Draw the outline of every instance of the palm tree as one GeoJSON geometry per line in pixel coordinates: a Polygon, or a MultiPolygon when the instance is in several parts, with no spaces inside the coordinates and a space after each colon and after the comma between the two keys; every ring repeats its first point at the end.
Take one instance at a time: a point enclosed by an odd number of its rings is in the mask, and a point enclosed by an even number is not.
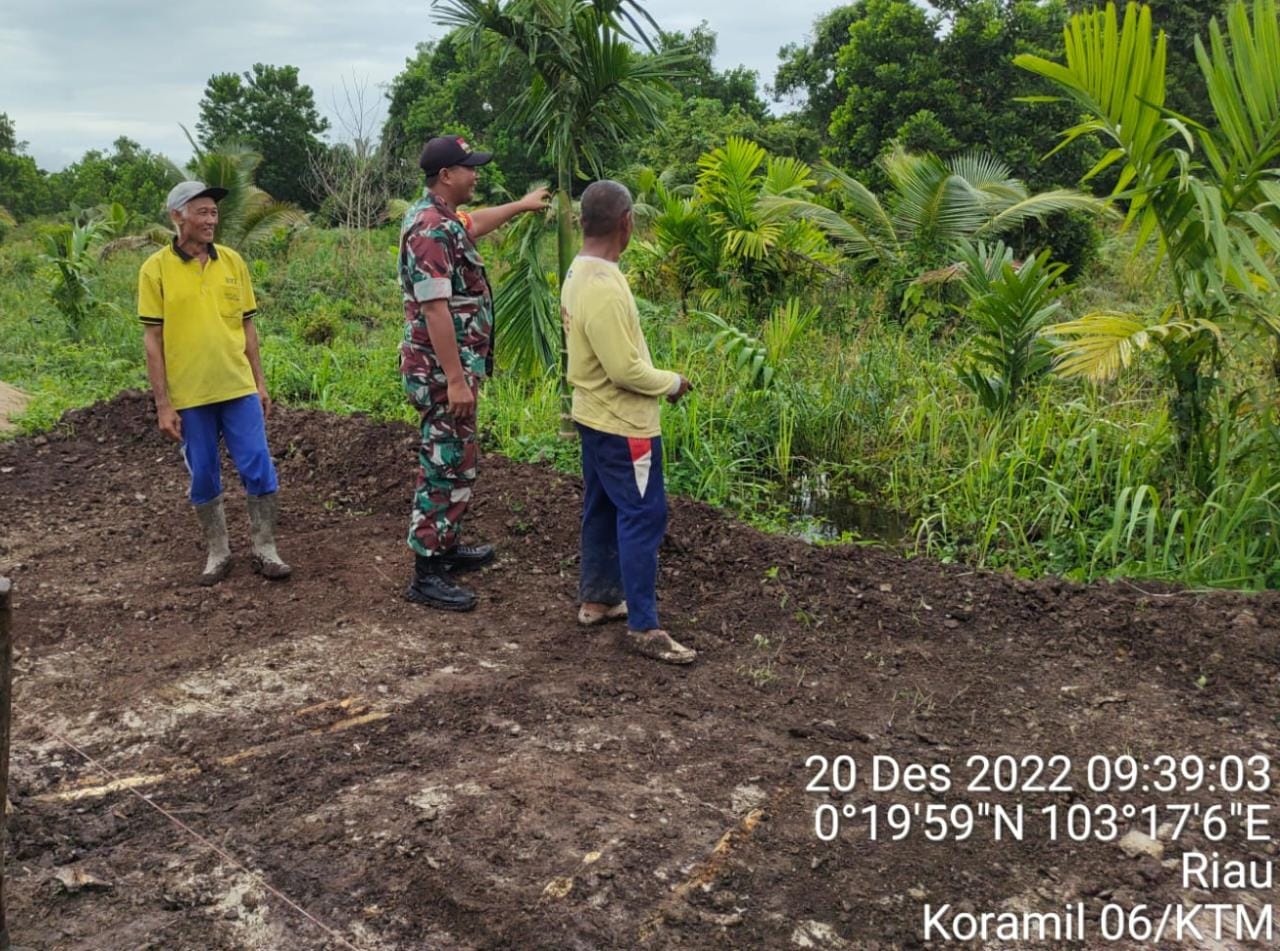
{"type": "Polygon", "coordinates": [[[643,204],[637,203],[637,212],[647,234],[634,242],[632,273],[650,288],[675,291],[684,314],[696,292],[699,306],[709,307],[744,296],[746,310],[754,316],[763,314],[765,301],[781,293],[789,281],[835,265],[840,259],[817,226],[794,215],[765,210],[765,199],[783,197],[810,197],[809,187],[815,183],[809,166],[794,158],[771,156],[755,142],[731,136],[724,145],[701,156],[696,185],[671,185],[669,171],[658,177],[648,168],[633,169],[633,179],[643,204]]]}
{"type": "Polygon", "coordinates": [[[769,155],[760,145],[733,135],[723,145],[701,156],[694,195],[694,207],[706,217],[720,272],[720,280],[711,286],[714,296],[741,286],[749,313],[761,313],[764,301],[780,292],[789,277],[815,268],[832,266],[838,261],[820,229],[801,216],[779,213],[777,202],[805,202],[810,196],[809,188],[816,184],[809,166],[796,158],[769,155]]]}
{"type": "Polygon", "coordinates": [[[661,176],[654,175],[647,169],[637,178],[638,192],[643,201],[637,203],[636,210],[647,233],[644,237],[634,239],[628,255],[631,263],[631,273],[641,286],[660,293],[670,290],[679,298],[681,314],[688,313],[690,298],[700,289],[712,289],[718,286],[724,275],[722,242],[717,240],[709,220],[697,203],[689,186],[672,186],[661,176]]]}
{"type": "Polygon", "coordinates": [[[572,257],[572,177],[586,169],[596,176],[603,175],[603,156],[608,145],[622,143],[657,124],[668,101],[669,80],[677,75],[685,57],[682,53],[638,54],[621,24],[623,18],[647,44],[636,17],[654,22],[636,0],[432,0],[444,25],[457,28],[461,39],[479,44],[492,39],[500,43],[502,56],[519,55],[527,60],[535,80],[512,106],[513,112],[529,122],[533,136],[544,143],[555,167],[559,218],[559,265],[562,278],[572,257]]]}
{"type": "Polygon", "coordinates": [[[539,375],[558,365],[561,335],[560,311],[553,282],[554,277],[543,263],[542,247],[545,225],[542,216],[526,215],[504,230],[498,238],[502,256],[510,264],[495,292],[495,351],[500,357],[505,368],[530,375],[539,375]]]}
{"type": "Polygon", "coordinates": [[[174,169],[178,179],[190,177],[209,185],[227,188],[228,194],[218,202],[219,222],[216,238],[218,242],[237,249],[249,249],[271,237],[281,230],[293,230],[307,227],[309,215],[291,203],[276,200],[255,184],[255,173],[262,160],[261,156],[248,147],[233,143],[223,144],[215,149],[201,150],[187,134],[196,153],[184,172],[174,169]]]}
{"type": "Polygon", "coordinates": [[[1208,128],[1165,109],[1166,35],[1153,30],[1150,7],[1129,2],[1121,23],[1115,5],[1074,16],[1066,29],[1066,65],[1025,54],[1015,64],[1049,79],[1087,115],[1086,121],[1064,132],[1062,146],[1083,135],[1099,134],[1113,146],[1089,175],[1118,163],[1121,173],[1111,198],[1129,203],[1125,226],[1136,225],[1139,249],[1153,240],[1167,263],[1173,286],[1171,303],[1153,315],[1098,313],[1048,329],[1069,340],[1059,372],[1101,379],[1113,376],[1143,347],[1156,342],[1173,385],[1171,408],[1183,460],[1201,486],[1213,467],[1207,397],[1223,353],[1224,332],[1240,323],[1265,334],[1280,335],[1280,323],[1267,305],[1280,287],[1269,256],[1280,249],[1280,180],[1275,166],[1280,158],[1280,31],[1275,0],[1253,0],[1251,18],[1245,0],[1237,0],[1227,9],[1227,35],[1211,20],[1208,46],[1196,37],[1197,59],[1208,89],[1217,127],[1208,128]]]}
{"type": "MultiPolygon", "coordinates": [[[[432,0],[443,26],[458,29],[461,38],[475,43],[498,42],[502,56],[521,56],[532,70],[533,83],[512,105],[513,112],[528,123],[534,137],[544,144],[556,171],[559,277],[562,282],[574,252],[572,217],[572,184],[574,176],[587,171],[601,177],[606,149],[643,133],[657,124],[668,102],[669,79],[677,75],[686,55],[679,52],[653,52],[643,56],[631,44],[634,35],[652,49],[640,21],[657,26],[637,0],[432,0]]],[[[564,376],[565,351],[563,337],[560,348],[562,397],[568,404],[564,376]]]]}
{"type": "Polygon", "coordinates": [[[973,391],[986,410],[1003,413],[1017,404],[1029,383],[1050,369],[1049,344],[1039,333],[1061,309],[1060,297],[1068,290],[1059,281],[1067,266],[1050,262],[1048,251],[1015,263],[1013,251],[998,240],[993,246],[965,239],[957,243],[954,253],[958,260],[957,275],[969,300],[965,315],[976,325],[970,362],[958,372],[961,382],[973,391]]]}
{"type": "Polygon", "coordinates": [[[1099,210],[1102,202],[1078,191],[1063,188],[1030,195],[1024,184],[1012,176],[1010,166],[988,153],[977,151],[943,160],[931,153],[911,153],[898,146],[880,160],[894,191],[884,202],[859,181],[827,162],[815,171],[835,196],[837,209],[807,199],[786,197],[766,199],[762,204],[770,211],[792,213],[813,222],[839,244],[851,260],[873,264],[900,281],[911,281],[922,271],[948,262],[952,247],[960,239],[991,240],[1033,219],[1068,210],[1099,210]]]}
{"type": "Polygon", "coordinates": [[[64,318],[71,339],[79,339],[95,311],[103,305],[96,292],[98,269],[96,265],[97,249],[111,234],[111,223],[106,219],[93,216],[87,220],[60,227],[41,236],[46,249],[40,258],[50,267],[51,279],[49,285],[50,297],[64,318]]]}

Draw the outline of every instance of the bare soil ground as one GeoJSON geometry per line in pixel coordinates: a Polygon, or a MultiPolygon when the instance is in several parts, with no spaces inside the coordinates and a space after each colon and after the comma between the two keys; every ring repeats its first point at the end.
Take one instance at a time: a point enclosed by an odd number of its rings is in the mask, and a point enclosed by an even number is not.
{"type": "MultiPolygon", "coordinates": [[[[238,487],[228,492],[231,526],[242,557],[228,582],[210,591],[191,584],[201,558],[176,449],[157,434],[146,398],[131,394],[68,416],[54,435],[0,444],[0,572],[15,581],[16,674],[6,895],[12,940],[29,949],[337,949],[922,948],[925,904],[967,911],[1050,911],[1081,902],[1095,930],[1104,907],[1220,901],[1260,909],[1277,904],[1274,889],[1184,889],[1179,858],[1188,849],[1271,863],[1280,833],[1249,843],[1234,816],[1221,843],[1199,821],[1132,858],[1114,841],[1049,839],[1044,807],[1238,803],[1280,806],[1276,791],[1090,792],[1084,774],[1090,756],[1280,756],[1280,597],[1018,580],[868,548],[822,548],[759,533],[703,505],[675,500],[660,576],[664,622],[702,655],[692,668],[672,669],[620,653],[610,629],[581,630],[574,624],[578,483],[561,473],[486,456],[470,531],[500,547],[500,562],[473,577],[482,602],[472,615],[435,614],[401,600],[411,561],[403,544],[415,439],[409,427],[282,409],[270,424],[284,489],[282,549],[295,568],[293,581],[272,586],[248,572],[246,521],[238,487]],[[990,817],[970,837],[928,841],[921,820],[903,841],[871,840],[863,813],[828,843],[815,834],[815,812],[891,805],[1024,806],[1030,815],[1022,841],[994,841],[990,817]],[[1070,756],[1072,792],[972,790],[971,755],[1070,756]],[[872,757],[951,768],[952,789],[930,793],[873,790],[872,757]],[[851,755],[861,770],[850,794],[806,791],[819,769],[809,758],[851,755]]],[[[1146,943],[1089,938],[1074,947],[1264,947],[1238,939],[1146,943]]],[[[1026,944],[992,939],[973,946],[1008,949],[1026,944]]]]}

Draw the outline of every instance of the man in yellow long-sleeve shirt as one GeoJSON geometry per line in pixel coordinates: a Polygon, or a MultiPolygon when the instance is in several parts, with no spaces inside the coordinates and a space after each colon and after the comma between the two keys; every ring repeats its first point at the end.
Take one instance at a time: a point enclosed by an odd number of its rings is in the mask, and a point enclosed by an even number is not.
{"type": "Polygon", "coordinates": [[[560,299],[567,333],[569,383],[574,387],[572,413],[580,435],[584,484],[580,571],[580,624],[589,625],[625,616],[629,626],[623,642],[637,653],[670,663],[691,663],[697,655],[659,627],[656,602],[657,552],[665,531],[667,512],[663,477],[659,401],[664,396],[674,403],[690,388],[682,374],[653,367],[630,288],[617,263],[632,234],[632,200],[625,186],[606,180],[591,184],[580,199],[584,245],[568,271],[560,299]]]}

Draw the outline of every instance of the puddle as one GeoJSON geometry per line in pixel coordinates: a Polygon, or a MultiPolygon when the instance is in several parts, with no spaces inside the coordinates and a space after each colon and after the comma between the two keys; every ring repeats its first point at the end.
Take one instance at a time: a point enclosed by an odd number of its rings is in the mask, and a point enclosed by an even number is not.
{"type": "Polygon", "coordinates": [[[811,475],[805,475],[793,482],[787,500],[787,508],[796,517],[797,534],[809,541],[835,541],[848,532],[857,539],[876,541],[892,547],[901,547],[910,541],[916,520],[913,516],[886,506],[851,486],[842,485],[825,471],[811,475]]]}

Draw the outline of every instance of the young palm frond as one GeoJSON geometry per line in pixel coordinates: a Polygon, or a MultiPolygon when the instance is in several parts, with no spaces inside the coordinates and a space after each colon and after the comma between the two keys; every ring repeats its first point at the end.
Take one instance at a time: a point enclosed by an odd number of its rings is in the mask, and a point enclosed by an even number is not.
{"type": "Polygon", "coordinates": [[[640,262],[634,271],[652,287],[672,287],[680,299],[682,313],[687,312],[689,299],[699,287],[711,292],[703,295],[708,303],[717,296],[725,276],[723,267],[723,247],[712,232],[710,223],[692,198],[684,196],[669,188],[659,176],[652,184],[652,198],[655,213],[651,219],[651,240],[633,240],[632,259],[640,262]]]}
{"type": "Polygon", "coordinates": [[[972,236],[976,238],[986,238],[1009,233],[1033,219],[1042,220],[1056,213],[1072,211],[1081,211],[1099,214],[1108,214],[1107,210],[1097,198],[1072,189],[1054,189],[1032,195],[1024,195],[1007,204],[1002,203],[997,207],[988,209],[991,215],[988,221],[975,231],[972,236]]]}
{"type": "Polygon", "coordinates": [[[111,223],[103,218],[91,217],[88,221],[58,228],[41,236],[46,249],[40,256],[42,261],[49,266],[51,275],[49,286],[50,297],[63,316],[67,330],[72,339],[79,339],[90,324],[92,316],[101,308],[114,308],[114,304],[101,301],[96,294],[97,272],[95,248],[111,236],[111,223]]]}
{"type": "Polygon", "coordinates": [[[239,233],[233,245],[242,248],[251,249],[281,232],[296,231],[309,225],[309,215],[291,203],[276,200],[259,189],[247,201],[239,222],[239,233]]]}
{"type": "Polygon", "coordinates": [[[507,230],[502,239],[511,266],[495,292],[495,353],[502,366],[522,375],[538,375],[555,369],[558,359],[561,328],[559,303],[554,277],[543,264],[541,250],[547,230],[544,215],[526,215],[507,230]]]}
{"type": "Polygon", "coordinates": [[[897,260],[903,254],[891,216],[875,195],[860,182],[829,163],[824,162],[815,169],[815,180],[831,191],[844,212],[803,198],[763,196],[760,203],[761,211],[767,215],[788,215],[810,222],[839,246],[847,258],[855,262],[874,261],[882,264],[897,260]]]}
{"type": "Polygon", "coordinates": [[[1070,210],[1102,211],[1103,203],[1079,191],[1061,189],[1030,195],[1020,181],[1012,177],[1006,163],[986,152],[974,151],[945,161],[929,153],[915,154],[899,148],[883,156],[882,163],[893,190],[883,202],[854,178],[826,163],[816,173],[835,200],[836,209],[801,198],[767,198],[762,206],[772,213],[787,213],[814,223],[854,261],[864,261],[917,273],[943,263],[953,241],[969,238],[991,239],[1016,229],[1030,219],[1070,210]]]}
{"type": "Polygon", "coordinates": [[[676,54],[640,55],[619,33],[609,28],[583,9],[572,16],[568,31],[572,52],[563,64],[539,66],[540,60],[532,60],[536,80],[514,105],[515,111],[529,122],[534,137],[546,142],[552,155],[569,156],[574,170],[602,176],[606,148],[628,140],[639,129],[652,126],[669,103],[667,80],[676,73],[684,58],[676,54]]]}
{"type": "Polygon", "coordinates": [[[1273,270],[1258,252],[1256,240],[1280,238],[1254,215],[1260,204],[1269,204],[1262,186],[1275,175],[1272,167],[1280,151],[1280,36],[1274,0],[1255,0],[1252,26],[1246,4],[1238,0],[1228,10],[1229,45],[1215,21],[1210,23],[1211,50],[1197,38],[1197,50],[1218,125],[1217,131],[1195,127],[1164,109],[1166,38],[1152,26],[1150,8],[1129,2],[1121,22],[1115,6],[1071,18],[1065,66],[1025,54],[1014,62],[1053,81],[1093,118],[1062,133],[1064,145],[1085,134],[1098,133],[1115,143],[1093,171],[1121,162],[1121,172],[1113,197],[1128,201],[1126,225],[1137,224],[1139,248],[1153,238],[1170,260],[1179,295],[1194,310],[1230,307],[1234,298],[1255,299],[1280,287],[1273,270]],[[1206,155],[1207,167],[1195,160],[1197,150],[1206,155]]]}
{"type": "Polygon", "coordinates": [[[715,241],[719,242],[724,263],[735,268],[753,305],[763,299],[765,289],[784,283],[787,275],[801,268],[833,264],[836,258],[819,228],[808,220],[787,213],[781,202],[805,201],[815,180],[808,165],[795,159],[771,157],[756,143],[731,135],[724,145],[700,157],[694,203],[706,218],[715,241]]]}
{"type": "Polygon", "coordinates": [[[1039,335],[1061,307],[1060,297],[1066,289],[1057,283],[1066,265],[1049,263],[1048,251],[1015,265],[1012,251],[1001,242],[991,246],[963,241],[956,245],[960,281],[969,299],[966,315],[977,324],[978,332],[972,344],[972,363],[960,372],[960,378],[990,411],[1001,411],[1017,404],[1027,383],[1044,373],[1050,366],[1049,346],[1039,335]]]}
{"type": "Polygon", "coordinates": [[[772,385],[778,371],[788,359],[818,314],[817,308],[802,310],[799,301],[789,297],[783,304],[774,308],[759,338],[736,327],[720,316],[706,311],[697,314],[717,328],[711,345],[722,350],[727,358],[745,373],[748,385],[753,388],[766,389],[772,385]]]}
{"type": "Polygon", "coordinates": [[[1021,181],[1013,177],[1011,168],[1005,161],[990,153],[980,149],[974,149],[951,158],[946,163],[951,173],[960,177],[976,190],[996,196],[1005,196],[1016,200],[1026,196],[1026,190],[1021,181]]]}
{"type": "Polygon", "coordinates": [[[703,155],[698,162],[700,170],[697,182],[697,195],[709,219],[723,235],[725,250],[732,257],[763,259],[781,232],[781,223],[763,221],[755,213],[759,190],[757,171],[767,158],[765,150],[755,143],[736,137],[730,137],[725,145],[703,155]]]}
{"type": "Polygon", "coordinates": [[[227,188],[227,195],[218,202],[219,222],[216,241],[238,249],[251,248],[281,231],[291,231],[306,227],[310,216],[293,204],[276,200],[254,183],[256,171],[262,160],[260,155],[246,146],[234,143],[220,145],[217,149],[201,150],[188,134],[195,153],[185,172],[177,171],[181,177],[191,177],[208,185],[227,188]]]}
{"type": "Polygon", "coordinates": [[[1150,7],[1129,2],[1121,20],[1115,5],[1072,17],[1067,29],[1064,65],[1029,55],[1017,56],[1015,64],[1049,79],[1089,117],[1063,134],[1060,147],[1084,135],[1097,134],[1113,144],[1090,174],[1117,163],[1120,171],[1112,199],[1129,203],[1125,224],[1137,226],[1136,250],[1154,241],[1161,256],[1167,256],[1173,284],[1172,304],[1155,322],[1128,315],[1094,314],[1054,331],[1073,334],[1076,354],[1062,364],[1075,372],[1105,375],[1128,365],[1135,351],[1153,340],[1163,348],[1172,389],[1171,414],[1178,426],[1179,449],[1198,481],[1213,470],[1207,399],[1223,354],[1222,331],[1240,314],[1265,332],[1273,332],[1272,303],[1280,285],[1274,262],[1280,243],[1275,163],[1280,156],[1280,28],[1275,0],[1252,0],[1252,17],[1245,0],[1236,0],[1227,8],[1226,33],[1212,20],[1208,47],[1197,37],[1197,56],[1218,127],[1207,129],[1165,110],[1166,39],[1154,29],[1150,7]]]}
{"type": "Polygon", "coordinates": [[[787,360],[806,332],[815,320],[819,312],[817,308],[801,309],[800,301],[795,298],[788,298],[783,304],[774,308],[762,331],[761,339],[764,344],[768,360],[775,366],[779,366],[787,360]]]}
{"type": "Polygon", "coordinates": [[[1139,353],[1154,342],[1168,350],[1206,335],[1222,343],[1221,329],[1211,321],[1170,319],[1174,308],[1167,308],[1155,321],[1136,315],[1111,311],[1096,312],[1077,319],[1048,327],[1045,332],[1055,338],[1063,338],[1054,349],[1057,357],[1056,371],[1063,376],[1081,376],[1096,382],[1105,382],[1113,379],[1132,364],[1139,353]]]}
{"type": "Polygon", "coordinates": [[[632,210],[637,226],[648,226],[662,212],[667,196],[687,196],[692,193],[692,186],[674,183],[675,169],[670,168],[659,173],[648,165],[633,165],[614,175],[616,180],[628,187],[633,199],[632,210]]]}
{"type": "MultiPolygon", "coordinates": [[[[601,175],[605,146],[624,141],[657,123],[669,100],[669,80],[680,74],[689,57],[679,50],[642,55],[627,41],[637,37],[648,43],[640,20],[652,21],[642,5],[632,0],[434,0],[433,5],[443,25],[458,29],[463,38],[477,44],[496,39],[501,56],[519,55],[533,68],[534,80],[511,108],[531,123],[534,135],[546,145],[560,173],[587,170],[601,175]]],[[[556,183],[563,190],[569,185],[567,178],[556,183]]]]}
{"type": "Polygon", "coordinates": [[[1270,28],[1278,19],[1274,0],[1255,2],[1252,27],[1245,3],[1234,4],[1227,12],[1228,35],[1224,37],[1216,19],[1210,22],[1208,47],[1197,37],[1196,53],[1218,125],[1217,133],[1202,143],[1205,153],[1219,180],[1234,182],[1239,204],[1259,200],[1252,190],[1274,180],[1275,168],[1280,162],[1280,50],[1276,49],[1277,32],[1270,28]]]}
{"type": "Polygon", "coordinates": [[[946,244],[976,232],[988,218],[986,197],[969,182],[951,171],[943,161],[931,153],[912,154],[899,147],[884,157],[882,164],[894,188],[892,207],[895,228],[901,238],[921,246],[946,244]]]}

